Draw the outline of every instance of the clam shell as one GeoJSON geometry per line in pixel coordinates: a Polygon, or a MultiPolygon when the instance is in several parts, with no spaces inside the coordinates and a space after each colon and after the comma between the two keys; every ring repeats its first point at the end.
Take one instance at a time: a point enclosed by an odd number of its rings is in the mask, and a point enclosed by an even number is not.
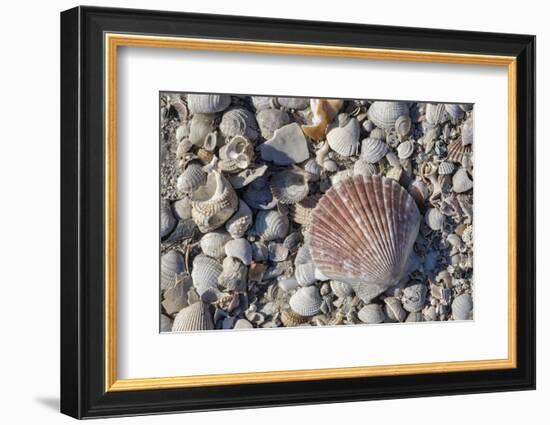
{"type": "Polygon", "coordinates": [[[387,138],[386,137],[386,131],[382,128],[375,128],[370,132],[369,137],[371,138],[380,140],[385,142],[387,138]]]}
{"type": "Polygon", "coordinates": [[[366,304],[358,313],[358,317],[363,323],[368,324],[378,324],[384,322],[386,317],[382,308],[380,304],[366,304]]]}
{"type": "Polygon", "coordinates": [[[237,107],[228,110],[223,114],[222,119],[219,125],[219,129],[225,137],[243,136],[251,141],[255,141],[259,135],[259,131],[255,117],[249,110],[241,107],[237,107]]]}
{"type": "Polygon", "coordinates": [[[298,251],[295,258],[295,265],[304,264],[312,261],[311,255],[309,247],[309,244],[305,243],[298,249],[298,251]]]}
{"type": "Polygon", "coordinates": [[[201,114],[197,114],[193,116],[190,122],[189,139],[192,144],[199,147],[203,146],[205,138],[215,129],[216,124],[215,119],[212,115],[201,114]]]}
{"type": "Polygon", "coordinates": [[[305,134],[313,140],[320,141],[325,139],[327,128],[342,107],[343,105],[343,101],[339,99],[310,99],[310,105],[313,116],[313,123],[310,125],[303,125],[302,129],[305,134]]]}
{"type": "Polygon", "coordinates": [[[191,209],[192,211],[191,201],[187,196],[173,203],[173,209],[176,217],[180,220],[186,220],[191,218],[191,209]]]}
{"type": "Polygon", "coordinates": [[[243,194],[243,199],[251,208],[265,210],[273,209],[277,204],[277,200],[272,195],[268,181],[265,177],[261,176],[248,185],[243,194]]]}
{"type": "Polygon", "coordinates": [[[392,102],[374,101],[368,111],[368,118],[377,126],[386,129],[390,129],[395,126],[397,118],[404,115],[409,116],[409,109],[407,104],[403,102],[392,102]]]}
{"type": "Polygon", "coordinates": [[[268,246],[268,257],[270,261],[277,262],[285,261],[288,257],[289,253],[289,249],[282,243],[270,242],[268,246]]]}
{"type": "Polygon", "coordinates": [[[425,222],[431,230],[437,231],[442,229],[445,223],[445,215],[441,213],[437,208],[431,208],[426,211],[425,216],[425,222]]]}
{"type": "Polygon", "coordinates": [[[301,110],[306,109],[309,105],[309,98],[283,97],[278,97],[277,100],[278,104],[283,107],[288,109],[301,110]]]}
{"type": "Polygon", "coordinates": [[[192,217],[199,228],[201,232],[205,233],[214,230],[222,225],[234,214],[238,207],[238,198],[233,188],[225,178],[217,171],[213,171],[208,174],[206,183],[195,190],[192,194],[192,217]]]}
{"type": "Polygon", "coordinates": [[[426,106],[426,121],[433,125],[441,124],[448,120],[449,117],[446,111],[445,104],[438,104],[428,103],[426,106]]]}
{"type": "Polygon", "coordinates": [[[356,155],[359,147],[360,125],[356,118],[351,118],[346,114],[340,114],[335,122],[329,126],[326,138],[331,149],[343,156],[351,156],[356,155]]]}
{"type": "Polygon", "coordinates": [[[259,237],[264,241],[270,241],[278,239],[282,239],[288,234],[289,226],[289,221],[287,216],[276,210],[262,210],[257,213],[256,219],[254,224],[253,233],[259,237]]]}
{"type": "Polygon", "coordinates": [[[407,159],[411,157],[414,152],[415,147],[414,146],[414,142],[410,140],[400,143],[397,148],[398,158],[401,159],[407,159]]]}
{"type": "Polygon", "coordinates": [[[332,290],[333,293],[339,298],[344,298],[348,297],[353,296],[354,292],[352,287],[348,284],[347,283],[334,280],[330,281],[330,286],[332,290]]]}
{"type": "Polygon", "coordinates": [[[208,114],[220,112],[226,109],[230,105],[231,101],[231,96],[227,95],[198,94],[197,94],[189,94],[187,97],[187,104],[190,111],[195,114],[208,114]]]}
{"type": "Polygon", "coordinates": [[[361,158],[370,163],[374,164],[380,161],[386,154],[388,150],[388,145],[381,140],[370,137],[362,140],[361,153],[361,158]]]}
{"type": "Polygon", "coordinates": [[[301,316],[309,317],[319,313],[322,302],[322,298],[317,287],[313,285],[311,286],[306,286],[298,289],[294,295],[293,294],[288,303],[293,311],[301,316]]]}
{"type": "Polygon", "coordinates": [[[165,290],[170,288],[174,286],[176,282],[176,275],[184,272],[185,268],[185,264],[183,256],[178,252],[173,250],[169,251],[161,256],[160,272],[161,278],[161,289],[165,290]]]}
{"type": "Polygon", "coordinates": [[[252,212],[248,206],[245,202],[239,199],[239,205],[238,209],[233,216],[232,215],[225,224],[225,228],[233,238],[241,238],[250,227],[252,223],[252,212]]]}
{"type": "Polygon", "coordinates": [[[399,138],[402,139],[407,136],[410,132],[412,127],[412,121],[409,115],[403,115],[399,117],[398,117],[395,123],[396,132],[399,138]]]}
{"type": "Polygon", "coordinates": [[[278,201],[284,204],[294,204],[303,200],[308,195],[309,189],[308,181],[305,174],[299,170],[292,169],[288,169],[279,172],[271,177],[270,184],[272,194],[278,201]]]}
{"type": "Polygon", "coordinates": [[[301,163],[309,158],[308,144],[305,136],[298,123],[292,123],[282,127],[275,131],[273,137],[268,140],[264,143],[260,145],[260,153],[263,160],[271,162],[278,165],[288,165],[296,163],[301,163]]]}
{"type": "Polygon", "coordinates": [[[177,223],[177,221],[171,209],[170,202],[164,199],[161,199],[160,206],[160,234],[161,238],[165,237],[173,230],[177,223]]]}
{"type": "Polygon", "coordinates": [[[464,115],[464,111],[460,105],[458,104],[445,104],[445,109],[451,118],[457,120],[457,119],[461,119],[464,115]]]}
{"type": "Polygon", "coordinates": [[[453,191],[456,193],[461,193],[469,191],[473,188],[473,182],[469,177],[467,172],[464,168],[460,168],[453,176],[452,183],[453,181],[453,191]]]}
{"type": "Polygon", "coordinates": [[[252,261],[252,249],[250,244],[247,240],[243,238],[239,238],[230,241],[226,243],[224,249],[227,256],[233,257],[239,259],[242,263],[246,265],[250,265],[252,261]]]}
{"type": "Polygon", "coordinates": [[[212,316],[209,310],[209,306],[200,301],[181,310],[174,319],[172,330],[174,332],[198,331],[207,330],[214,330],[214,325],[212,316]]]}
{"type": "Polygon", "coordinates": [[[225,256],[225,252],[224,247],[226,243],[232,239],[228,232],[224,230],[217,229],[217,230],[207,233],[201,238],[200,242],[200,246],[203,253],[209,256],[217,259],[221,259],[225,256]]]}
{"type": "Polygon", "coordinates": [[[444,161],[439,165],[438,170],[438,174],[443,175],[449,175],[453,173],[455,169],[455,165],[453,163],[446,161],[444,161]]]}
{"type": "Polygon", "coordinates": [[[253,105],[256,110],[257,111],[261,111],[266,109],[275,108],[276,106],[276,99],[272,97],[260,96],[251,96],[251,100],[253,105]]]}
{"type": "Polygon", "coordinates": [[[466,146],[472,145],[473,141],[473,118],[471,117],[464,121],[462,128],[462,144],[466,146]]]}
{"type": "Polygon", "coordinates": [[[465,155],[470,153],[472,149],[471,150],[471,145],[465,145],[458,139],[450,143],[449,144],[447,150],[447,160],[453,162],[458,163],[462,163],[463,159],[465,155]]]}
{"type": "Polygon", "coordinates": [[[302,231],[296,231],[291,233],[285,238],[283,242],[284,246],[288,249],[289,252],[296,252],[299,247],[303,241],[303,236],[301,232],[302,231]]]}
{"type": "Polygon", "coordinates": [[[312,261],[305,263],[296,265],[295,272],[295,276],[297,281],[300,286],[308,286],[314,284],[317,280],[315,273],[316,268],[314,263],[312,261]]]}
{"type": "Polygon", "coordinates": [[[256,118],[258,124],[263,138],[268,139],[272,137],[275,130],[277,130],[283,126],[290,123],[290,117],[288,113],[284,111],[277,109],[264,109],[257,113],[256,118]]]}
{"type": "Polygon", "coordinates": [[[201,165],[197,162],[190,162],[187,166],[181,175],[177,178],[177,188],[180,192],[185,193],[191,193],[200,186],[206,183],[207,177],[207,173],[203,169],[201,165]]]}
{"type": "Polygon", "coordinates": [[[247,168],[250,166],[254,153],[253,146],[246,138],[240,135],[238,135],[233,137],[229,142],[220,148],[219,153],[219,160],[218,164],[221,171],[228,172],[237,172],[247,168]]]}
{"type": "Polygon", "coordinates": [[[322,173],[322,168],[316,160],[317,159],[311,158],[305,163],[304,168],[304,169],[308,174],[311,181],[317,181],[321,175],[322,173]]]}
{"type": "Polygon", "coordinates": [[[328,278],[349,283],[357,293],[359,287],[366,285],[391,286],[397,283],[406,271],[406,266],[419,230],[420,214],[413,198],[394,180],[379,176],[366,177],[356,176],[342,181],[339,185],[330,189],[321,199],[314,210],[309,235],[310,251],[316,267],[328,278]]]}
{"type": "Polygon", "coordinates": [[[366,177],[371,176],[377,174],[378,171],[376,165],[370,163],[364,159],[360,158],[355,162],[353,170],[354,174],[361,175],[366,177]]]}
{"type": "Polygon", "coordinates": [[[426,299],[427,289],[426,285],[422,284],[414,284],[407,287],[403,290],[403,295],[402,300],[403,308],[408,312],[420,312],[424,306],[426,299]]]}
{"type": "Polygon", "coordinates": [[[200,297],[201,296],[208,291],[217,292],[217,284],[219,275],[222,273],[222,265],[214,259],[203,254],[200,254],[193,259],[191,275],[193,280],[193,285],[197,291],[200,297]]]}
{"type": "Polygon", "coordinates": [[[306,226],[309,225],[311,219],[311,215],[320,198],[320,195],[312,195],[297,203],[291,206],[290,215],[293,222],[306,226]]]}
{"type": "Polygon", "coordinates": [[[407,313],[403,308],[400,300],[394,297],[388,297],[384,299],[385,306],[385,310],[386,314],[391,321],[395,321],[402,322],[406,319],[407,313]]]}
{"type": "Polygon", "coordinates": [[[229,256],[223,259],[223,270],[218,279],[218,284],[228,291],[242,292],[246,290],[248,269],[241,261],[233,257],[229,256]]]}
{"type": "Polygon", "coordinates": [[[471,320],[473,312],[473,302],[472,297],[469,293],[464,293],[455,298],[452,303],[451,308],[452,312],[452,316],[454,320],[471,320]]]}

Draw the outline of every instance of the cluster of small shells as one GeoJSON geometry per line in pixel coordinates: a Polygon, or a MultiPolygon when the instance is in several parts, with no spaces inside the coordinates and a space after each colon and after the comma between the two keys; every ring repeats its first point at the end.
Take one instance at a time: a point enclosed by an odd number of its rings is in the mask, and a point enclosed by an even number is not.
{"type": "Polygon", "coordinates": [[[468,104],[421,103],[233,95],[162,93],[160,97],[161,189],[160,214],[161,259],[161,331],[185,331],[460,320],[473,318],[473,106],[468,104]]]}

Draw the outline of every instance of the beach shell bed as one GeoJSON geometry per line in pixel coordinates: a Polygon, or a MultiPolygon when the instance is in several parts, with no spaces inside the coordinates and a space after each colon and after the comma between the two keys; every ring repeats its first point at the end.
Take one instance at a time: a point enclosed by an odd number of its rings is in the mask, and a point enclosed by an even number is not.
{"type": "Polygon", "coordinates": [[[475,302],[473,274],[474,108],[471,104],[312,98],[164,92],[160,94],[160,271],[158,283],[160,292],[159,321],[161,332],[181,332],[242,329],[350,325],[375,326],[389,323],[472,320],[475,302]]]}

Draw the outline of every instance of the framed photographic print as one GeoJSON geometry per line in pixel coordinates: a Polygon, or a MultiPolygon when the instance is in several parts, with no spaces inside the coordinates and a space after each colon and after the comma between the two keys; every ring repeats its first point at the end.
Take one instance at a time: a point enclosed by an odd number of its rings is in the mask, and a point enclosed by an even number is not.
{"type": "Polygon", "coordinates": [[[80,418],[531,389],[535,387],[535,40],[534,36],[86,7],[78,7],[61,13],[62,179],[61,412],[80,418]]]}

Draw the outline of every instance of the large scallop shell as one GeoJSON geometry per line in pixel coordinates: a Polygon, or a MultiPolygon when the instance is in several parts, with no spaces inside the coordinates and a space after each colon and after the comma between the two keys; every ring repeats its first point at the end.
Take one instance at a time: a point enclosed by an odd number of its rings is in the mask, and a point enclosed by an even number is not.
{"type": "Polygon", "coordinates": [[[224,230],[217,229],[211,232],[207,233],[201,238],[200,243],[201,248],[203,253],[213,258],[222,259],[225,255],[224,245],[233,238],[224,230]]]}
{"type": "Polygon", "coordinates": [[[397,118],[404,115],[409,116],[409,109],[407,104],[403,102],[392,102],[374,101],[368,111],[368,118],[377,126],[386,129],[390,129],[395,126],[397,118]]]}
{"type": "Polygon", "coordinates": [[[283,126],[290,123],[290,117],[288,113],[284,111],[277,109],[264,109],[257,113],[256,118],[258,124],[263,138],[268,139],[272,137],[275,130],[277,130],[283,126]]]}
{"type": "Polygon", "coordinates": [[[237,211],[230,218],[225,224],[225,228],[233,238],[241,238],[249,228],[252,223],[252,212],[248,205],[243,201],[239,199],[239,207],[237,211]]]}
{"type": "Polygon", "coordinates": [[[317,141],[324,140],[325,138],[327,128],[342,107],[343,105],[343,101],[339,99],[311,99],[310,102],[311,110],[313,114],[313,121],[312,125],[303,125],[302,128],[303,132],[309,137],[317,141]]]}
{"type": "Polygon", "coordinates": [[[223,115],[219,126],[220,130],[225,137],[243,136],[252,141],[255,141],[259,134],[257,123],[254,115],[247,109],[241,107],[238,107],[227,110],[223,115]]]}
{"type": "Polygon", "coordinates": [[[338,185],[329,189],[319,202],[313,213],[309,235],[311,255],[317,268],[328,278],[349,283],[359,295],[362,286],[374,285],[386,288],[397,284],[406,272],[407,263],[419,230],[420,214],[413,198],[395,180],[379,176],[366,177],[355,176],[344,180],[338,185]]]}
{"type": "Polygon", "coordinates": [[[192,271],[191,275],[193,280],[193,285],[197,291],[200,297],[201,296],[208,291],[212,291],[217,292],[217,284],[219,275],[222,273],[222,265],[216,260],[203,254],[200,254],[194,258],[192,266],[192,271]]]}
{"type": "Polygon", "coordinates": [[[161,199],[160,208],[160,235],[162,239],[169,234],[174,228],[177,223],[177,221],[171,209],[170,202],[164,199],[161,199]]]}
{"type": "Polygon", "coordinates": [[[357,119],[346,114],[340,114],[335,122],[329,126],[328,131],[326,136],[328,143],[332,150],[343,156],[351,156],[356,155],[359,147],[360,126],[357,119]]]}
{"type": "Polygon", "coordinates": [[[388,145],[380,139],[370,137],[362,140],[361,153],[361,158],[370,163],[374,164],[380,161],[386,154],[388,150],[388,145]]]}
{"type": "Polygon", "coordinates": [[[192,192],[200,186],[206,183],[207,177],[207,173],[204,171],[202,166],[197,162],[190,162],[187,166],[181,175],[177,178],[177,187],[180,192],[188,194],[192,192]]]}
{"type": "Polygon", "coordinates": [[[256,218],[253,229],[254,233],[264,241],[270,241],[283,238],[287,235],[289,228],[289,221],[287,216],[274,209],[272,210],[263,210],[258,212],[256,218]]]}
{"type": "Polygon", "coordinates": [[[199,113],[203,113],[208,114],[220,112],[226,109],[230,105],[231,101],[231,96],[227,95],[196,94],[189,94],[187,97],[187,104],[190,111],[195,114],[199,113]]]}
{"type": "Polygon", "coordinates": [[[294,204],[303,200],[308,195],[309,189],[308,179],[305,173],[300,170],[294,169],[287,169],[273,175],[270,181],[270,185],[273,196],[280,202],[284,204],[294,204]]]}
{"type": "Polygon", "coordinates": [[[198,331],[207,330],[214,330],[214,324],[212,316],[209,310],[209,306],[201,301],[200,301],[181,310],[175,317],[172,327],[172,332],[198,331]]]}
{"type": "Polygon", "coordinates": [[[301,316],[307,317],[315,315],[319,312],[323,300],[317,287],[313,285],[303,287],[297,290],[295,294],[290,298],[289,303],[292,310],[301,316]]]}
{"type": "Polygon", "coordinates": [[[192,217],[199,228],[201,232],[205,233],[214,230],[224,224],[234,213],[238,207],[238,198],[234,189],[224,177],[217,171],[213,171],[208,175],[206,183],[193,192],[192,197],[192,217]]]}
{"type": "Polygon", "coordinates": [[[161,288],[164,290],[168,289],[174,286],[176,282],[176,275],[181,273],[185,270],[185,265],[183,256],[178,252],[172,250],[162,255],[161,258],[160,272],[161,276],[161,288]]]}
{"type": "Polygon", "coordinates": [[[253,146],[245,137],[238,135],[232,138],[229,142],[220,148],[219,153],[219,162],[218,164],[221,171],[228,172],[237,172],[249,167],[254,153],[253,146]]]}

